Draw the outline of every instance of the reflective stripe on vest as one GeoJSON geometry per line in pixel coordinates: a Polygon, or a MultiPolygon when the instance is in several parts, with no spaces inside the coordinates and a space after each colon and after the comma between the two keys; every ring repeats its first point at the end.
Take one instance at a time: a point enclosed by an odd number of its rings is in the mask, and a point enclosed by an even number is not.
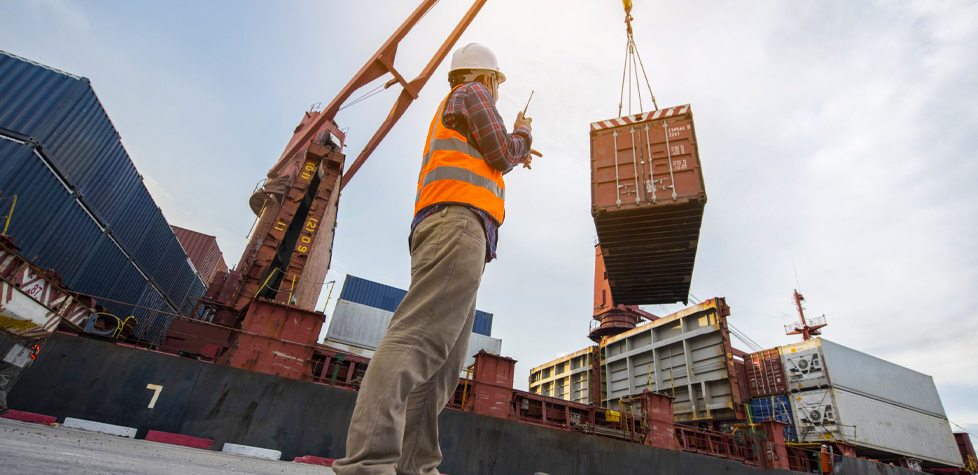
{"type": "Polygon", "coordinates": [[[422,167],[423,168],[429,163],[432,153],[432,152],[440,150],[449,151],[456,151],[466,153],[477,159],[484,160],[483,154],[473,147],[471,149],[466,141],[461,141],[455,138],[444,138],[440,139],[435,139],[431,141],[430,150],[424,157],[422,167]]]}
{"type": "Polygon", "coordinates": [[[440,105],[432,122],[429,135],[426,144],[417,188],[415,214],[427,207],[439,203],[453,203],[466,204],[485,211],[492,216],[501,224],[504,219],[505,186],[501,172],[492,167],[485,159],[482,153],[469,143],[465,136],[442,124],[442,118],[450,93],[440,105]]]}

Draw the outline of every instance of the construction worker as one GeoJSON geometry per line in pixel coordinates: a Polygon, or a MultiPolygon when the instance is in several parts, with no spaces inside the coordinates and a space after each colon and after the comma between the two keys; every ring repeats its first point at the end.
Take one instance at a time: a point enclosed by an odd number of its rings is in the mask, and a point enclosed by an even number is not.
{"type": "Polygon", "coordinates": [[[19,379],[35,361],[44,341],[42,338],[41,340],[29,340],[21,342],[17,342],[0,361],[0,416],[8,413],[7,395],[19,379]]]}
{"type": "Polygon", "coordinates": [[[819,469],[821,474],[829,474],[833,472],[833,455],[831,451],[824,443],[821,447],[820,452],[819,469]]]}
{"type": "Polygon", "coordinates": [[[466,357],[476,309],[476,297],[486,263],[495,258],[499,226],[504,222],[505,174],[520,164],[531,167],[531,120],[518,113],[511,135],[495,106],[499,85],[507,79],[499,68],[495,55],[486,47],[475,43],[457,49],[452,58],[449,82],[452,89],[435,112],[423,151],[409,243],[412,279],[409,290],[395,314],[366,371],[348,433],[345,457],[332,466],[338,475],[437,475],[442,456],[439,444],[437,418],[457,388],[460,373],[466,357]]]}

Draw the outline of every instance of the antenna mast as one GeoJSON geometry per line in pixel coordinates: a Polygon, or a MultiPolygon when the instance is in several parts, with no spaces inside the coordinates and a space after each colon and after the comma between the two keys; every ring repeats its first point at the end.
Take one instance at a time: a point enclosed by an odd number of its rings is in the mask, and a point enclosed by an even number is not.
{"type": "Polygon", "coordinates": [[[816,317],[810,320],[806,320],[802,303],[805,299],[796,289],[793,296],[800,318],[800,322],[793,323],[785,326],[786,335],[802,335],[805,341],[810,340],[813,336],[817,336],[821,335],[821,328],[827,326],[824,314],[820,317],[816,317]]]}

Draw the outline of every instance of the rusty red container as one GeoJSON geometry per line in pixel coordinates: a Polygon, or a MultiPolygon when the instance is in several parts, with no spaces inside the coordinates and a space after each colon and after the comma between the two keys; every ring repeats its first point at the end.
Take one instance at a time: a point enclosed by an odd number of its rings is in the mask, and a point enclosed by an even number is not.
{"type": "Polygon", "coordinates": [[[612,294],[618,304],[630,305],[687,302],[704,209],[707,200],[690,105],[675,107],[591,123],[591,175],[592,211],[603,252],[612,294]]]}
{"type": "Polygon", "coordinates": [[[751,398],[755,398],[783,394],[788,390],[784,368],[778,347],[749,354],[744,357],[748,391],[751,398]]]}

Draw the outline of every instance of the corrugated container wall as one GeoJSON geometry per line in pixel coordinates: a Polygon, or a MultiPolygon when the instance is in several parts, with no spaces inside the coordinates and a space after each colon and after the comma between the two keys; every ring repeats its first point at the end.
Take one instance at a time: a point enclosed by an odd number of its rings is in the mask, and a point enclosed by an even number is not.
{"type": "Polygon", "coordinates": [[[329,340],[367,349],[376,349],[386,331],[392,317],[393,312],[346,300],[341,298],[337,302],[327,330],[327,336],[329,340]]]}
{"type": "Polygon", "coordinates": [[[152,341],[170,324],[162,315],[152,319],[147,311],[134,308],[131,303],[162,311],[177,312],[187,297],[201,296],[205,287],[191,267],[184,252],[125,151],[120,138],[88,80],[0,51],[0,196],[18,196],[8,232],[35,264],[61,273],[65,284],[74,290],[99,297],[127,302],[130,306],[103,302],[111,313],[121,316],[135,315],[139,321],[137,335],[152,341]]]}
{"type": "Polygon", "coordinates": [[[943,406],[932,377],[821,338],[806,341],[780,347],[790,389],[798,391],[832,386],[938,417],[947,418],[943,406]]]}
{"type": "Polygon", "coordinates": [[[613,299],[618,304],[633,305],[687,302],[705,204],[707,200],[691,109],[686,105],[591,123],[590,137],[592,213],[601,247],[613,299]]]}
{"type": "Polygon", "coordinates": [[[205,287],[209,287],[215,275],[223,275],[227,270],[227,266],[215,236],[208,235],[180,227],[171,225],[172,229],[189,258],[198,274],[204,283],[205,287]]]}
{"type": "Polygon", "coordinates": [[[876,458],[888,454],[923,459],[925,467],[946,466],[961,466],[961,455],[947,420],[833,387],[828,389],[811,390],[791,394],[794,415],[799,443],[818,443],[830,440],[838,440],[855,446],[857,454],[876,458]]]}
{"type": "MultiPolygon", "coordinates": [[[[407,293],[407,291],[351,275],[347,275],[344,282],[339,299],[361,304],[394,313],[407,293]]],[[[473,328],[473,332],[482,335],[491,336],[493,314],[478,310],[477,309],[473,328]]]]}
{"type": "Polygon", "coordinates": [[[460,376],[466,376],[466,368],[475,363],[475,355],[482,351],[498,355],[502,355],[502,340],[500,339],[487,336],[475,333],[470,334],[470,340],[466,358],[460,376]]]}
{"type": "MultiPolygon", "coordinates": [[[[331,318],[326,337],[326,344],[345,351],[351,351],[355,349],[366,350],[356,352],[368,357],[372,356],[372,352],[377,348],[386,332],[394,313],[389,311],[354,302],[340,299],[331,318]]],[[[468,352],[466,359],[465,368],[474,362],[474,355],[482,350],[495,354],[501,354],[502,340],[473,332],[470,337],[468,352]]]]}
{"type": "Polygon", "coordinates": [[[745,355],[745,369],[748,392],[751,398],[782,394],[785,394],[788,390],[787,382],[779,349],[773,348],[745,355]]]}
{"type": "Polygon", "coordinates": [[[798,442],[797,432],[792,415],[792,401],[787,395],[778,395],[754,399],[750,401],[751,421],[756,422],[773,420],[786,423],[787,425],[784,429],[784,437],[786,442],[798,442]]]}

